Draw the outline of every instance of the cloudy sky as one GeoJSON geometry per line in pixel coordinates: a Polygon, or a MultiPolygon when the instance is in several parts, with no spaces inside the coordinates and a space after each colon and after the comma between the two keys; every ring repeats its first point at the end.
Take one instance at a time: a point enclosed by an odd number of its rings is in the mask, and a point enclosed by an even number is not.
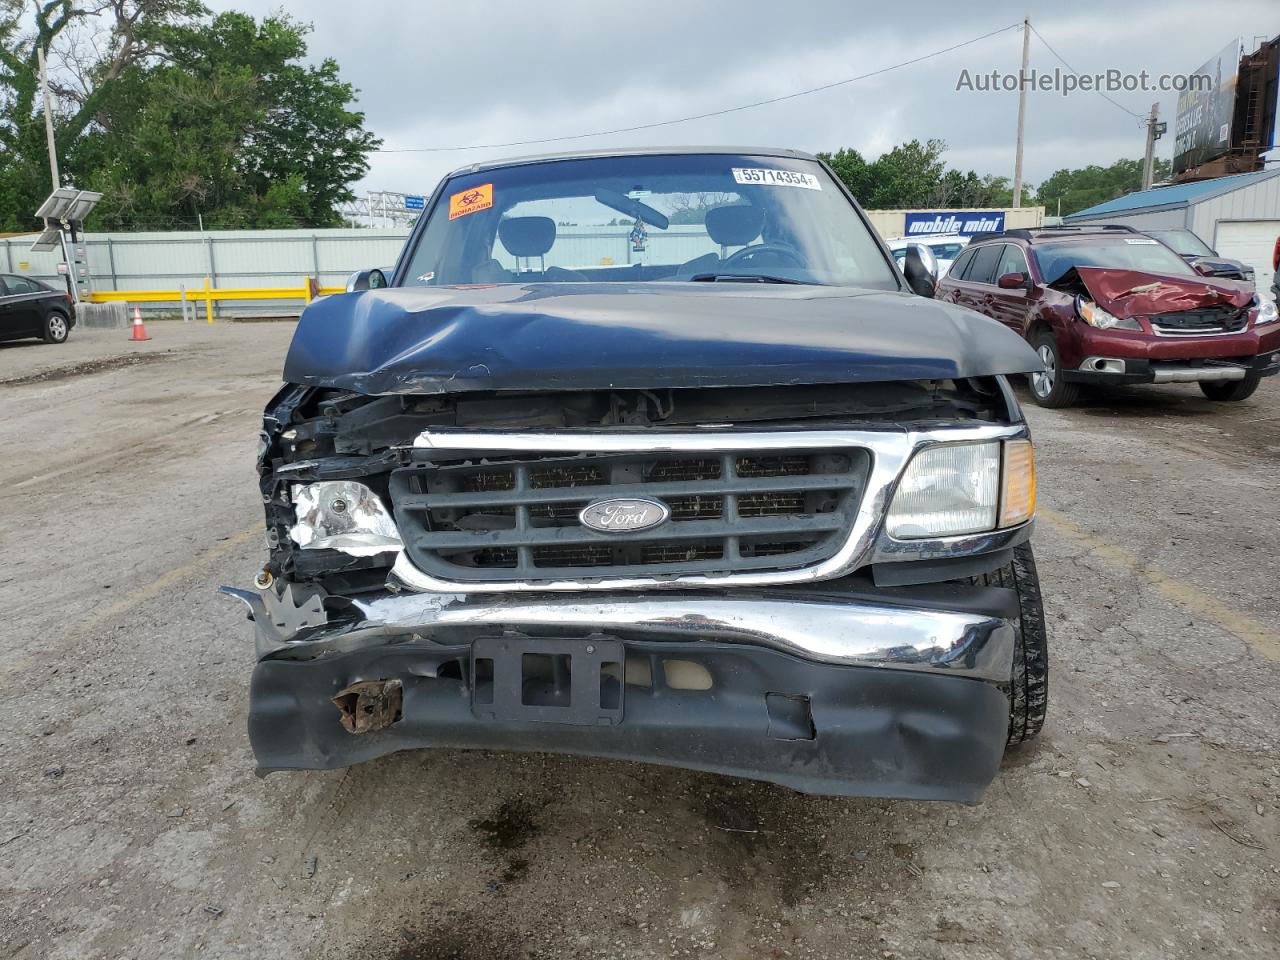
{"type": "MultiPolygon", "coordinates": [[[[956,90],[961,73],[1017,72],[1022,31],[1010,30],[923,62],[785,102],[659,128],[541,145],[424,152],[392,152],[570,136],[721,110],[880,70],[1021,22],[1028,9],[1034,27],[1057,53],[1083,74],[1117,70],[1155,75],[1192,73],[1235,36],[1249,49],[1280,32],[1280,5],[1273,0],[1114,2],[964,4],[926,0],[856,4],[847,0],[644,0],[628,3],[593,0],[490,0],[461,4],[432,0],[212,0],[211,7],[262,13],[282,9],[314,25],[311,54],[334,57],[357,88],[369,127],[386,141],[361,188],[427,193],[447,171],[476,160],[557,150],[643,144],[762,144],[817,151],[853,146],[871,158],[905,139],[942,138],[950,166],[1012,176],[1017,93],[956,90]]],[[[1029,97],[1024,176],[1034,184],[1057,169],[1142,156],[1141,121],[1093,93],[1032,92],[1029,97]]],[[[1158,99],[1171,133],[1157,145],[1160,155],[1171,157],[1175,93],[1115,92],[1111,96],[1131,113],[1144,115],[1158,99]]],[[[1033,34],[1030,65],[1042,72],[1062,65],[1033,34]]]]}

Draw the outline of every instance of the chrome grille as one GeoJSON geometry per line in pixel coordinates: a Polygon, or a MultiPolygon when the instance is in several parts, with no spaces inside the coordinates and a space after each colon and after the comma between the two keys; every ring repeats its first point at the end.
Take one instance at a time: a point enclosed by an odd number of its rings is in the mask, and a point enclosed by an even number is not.
{"type": "Polygon", "coordinates": [[[461,460],[422,459],[394,471],[389,482],[392,502],[409,557],[422,571],[454,582],[590,578],[647,575],[715,574],[786,569],[813,564],[832,556],[848,536],[869,470],[870,454],[859,448],[756,453],[602,453],[527,455],[461,460]],[[672,511],[668,522],[645,530],[606,534],[587,527],[578,520],[583,507],[600,500],[631,497],[658,499],[672,511]]]}

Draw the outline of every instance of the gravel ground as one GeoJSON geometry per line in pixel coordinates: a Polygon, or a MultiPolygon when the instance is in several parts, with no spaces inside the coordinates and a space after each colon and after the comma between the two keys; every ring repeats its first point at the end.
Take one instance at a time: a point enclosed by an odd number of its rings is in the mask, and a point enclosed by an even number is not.
{"type": "Polygon", "coordinates": [[[1011,758],[979,807],[809,798],[772,786],[616,762],[478,752],[428,751],[393,756],[346,771],[255,776],[244,729],[252,636],[241,607],[214,595],[219,583],[247,584],[264,557],[252,466],[258,412],[278,381],[290,324],[192,326],[151,323],[151,343],[127,344],[124,333],[74,333],[68,345],[0,344],[0,479],[5,489],[0,599],[12,625],[0,665],[0,696],[16,706],[0,729],[0,956],[25,958],[356,957],[378,960],[697,957],[964,958],[1254,958],[1280,955],[1280,619],[1279,382],[1238,405],[1211,405],[1192,385],[1109,391],[1070,411],[1029,410],[1038,443],[1042,506],[1036,541],[1054,647],[1050,720],[1039,743],[1011,758]]]}

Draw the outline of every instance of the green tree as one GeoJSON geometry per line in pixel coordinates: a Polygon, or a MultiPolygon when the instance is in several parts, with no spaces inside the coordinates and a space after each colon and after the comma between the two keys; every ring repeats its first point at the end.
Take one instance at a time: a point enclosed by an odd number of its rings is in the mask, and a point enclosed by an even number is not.
{"type": "Polygon", "coordinates": [[[871,207],[870,199],[873,191],[873,183],[870,173],[869,166],[858,150],[851,148],[842,148],[833,153],[818,152],[817,157],[827,163],[836,175],[848,188],[855,198],[865,207],[871,207]]]}
{"type": "MultiPolygon", "coordinates": [[[[974,206],[1002,207],[1011,207],[1013,203],[1013,192],[1010,178],[988,174],[982,177],[984,191],[984,199],[974,206]]],[[[1034,195],[1034,185],[1024,181],[1023,188],[1023,201],[1029,201],[1034,195]]]]}
{"type": "MultiPolygon", "coordinates": [[[[1053,215],[1060,213],[1065,216],[1141,189],[1142,160],[1120,159],[1108,166],[1091,165],[1081,168],[1058,170],[1041,184],[1036,194],[1036,203],[1043,205],[1047,213],[1053,215]]],[[[1155,180],[1167,179],[1171,172],[1169,161],[1156,159],[1154,169],[1155,180]]]]}
{"type": "MultiPolygon", "coordinates": [[[[94,122],[103,97],[119,78],[156,52],[141,36],[151,26],[168,24],[200,14],[204,8],[195,0],[105,0],[91,9],[78,6],[71,0],[34,0],[28,15],[24,0],[0,0],[0,121],[0,229],[30,229],[34,224],[34,210],[50,189],[42,105],[39,100],[38,50],[47,49],[56,60],[58,44],[80,29],[96,35],[98,53],[91,63],[82,64],[69,83],[54,75],[50,85],[59,99],[54,138],[60,158],[94,122]]],[[[65,182],[78,172],[69,168],[61,171],[65,182]]]]}
{"type": "Polygon", "coordinates": [[[946,145],[942,140],[931,139],[922,144],[917,139],[902,144],[883,154],[869,166],[872,181],[871,206],[878,209],[929,206],[936,193],[936,189],[946,167],[941,158],[946,145]]]}
{"type": "Polygon", "coordinates": [[[251,86],[249,120],[243,124],[238,153],[238,171],[244,177],[244,186],[256,197],[265,199],[268,189],[299,175],[306,202],[304,221],[309,225],[338,225],[335,204],[352,199],[350,185],[367,172],[367,156],[381,141],[363,129],[363,114],[350,108],[357,91],[341,79],[336,61],[327,58],[316,67],[300,63],[307,51],[305,36],[311,29],[283,15],[268,16],[259,22],[241,13],[224,13],[205,23],[161,30],[161,39],[177,67],[216,88],[223,84],[230,88],[247,81],[251,86]]]}
{"type": "Polygon", "coordinates": [[[856,149],[843,148],[833,153],[818,153],[819,158],[826,161],[864,207],[875,209],[1008,206],[1011,202],[1011,192],[1007,178],[948,169],[942,159],[946,149],[945,141],[933,139],[923,142],[915,140],[896,146],[869,164],[856,149]]]}
{"type": "Polygon", "coordinates": [[[946,171],[940,179],[930,204],[935,207],[973,208],[988,207],[1005,207],[1012,205],[1012,192],[1008,178],[990,175],[980,176],[974,171],[962,172],[952,169],[946,171]]]}
{"type": "Polygon", "coordinates": [[[36,97],[35,50],[37,44],[70,45],[76,28],[100,27],[103,55],[78,71],[63,71],[53,88],[58,97],[57,140],[65,178],[84,188],[101,190],[105,197],[90,222],[90,228],[167,227],[193,225],[200,216],[210,228],[341,224],[336,205],[353,197],[349,186],[367,171],[367,156],[381,142],[363,128],[363,115],[351,107],[356,93],[330,58],[315,66],[305,64],[307,27],[280,13],[259,20],[235,11],[212,16],[196,0],[110,0],[103,9],[106,26],[67,0],[46,0],[36,9],[34,34],[23,33],[19,0],[0,0],[0,98],[7,120],[0,127],[0,229],[30,229],[35,205],[49,192],[42,119],[36,97]]]}

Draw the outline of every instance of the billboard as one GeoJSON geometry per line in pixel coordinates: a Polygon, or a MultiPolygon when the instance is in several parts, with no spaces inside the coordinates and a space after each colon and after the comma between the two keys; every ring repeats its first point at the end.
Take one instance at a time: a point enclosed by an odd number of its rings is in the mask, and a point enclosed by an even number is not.
{"type": "Polygon", "coordinates": [[[1210,82],[1206,87],[1196,83],[1189,84],[1187,89],[1179,93],[1175,123],[1175,139],[1173,169],[1174,175],[1187,171],[1227,153],[1231,144],[1231,126],[1235,103],[1238,71],[1241,54],[1241,41],[1236,37],[1194,73],[1198,76],[1209,76],[1210,82]]]}
{"type": "MultiPolygon", "coordinates": [[[[1280,162],[1280,35],[1263,45],[1250,58],[1256,63],[1261,61],[1264,78],[1262,82],[1261,97],[1266,115],[1266,126],[1259,131],[1262,148],[1261,155],[1268,163],[1280,162]]],[[[1254,91],[1246,91],[1244,95],[1249,96],[1254,91]]]]}
{"type": "Polygon", "coordinates": [[[949,211],[909,212],[905,214],[905,236],[909,237],[948,234],[957,234],[967,236],[982,232],[997,232],[1005,230],[1005,213],[1001,211],[984,211],[960,210],[949,211]]]}

